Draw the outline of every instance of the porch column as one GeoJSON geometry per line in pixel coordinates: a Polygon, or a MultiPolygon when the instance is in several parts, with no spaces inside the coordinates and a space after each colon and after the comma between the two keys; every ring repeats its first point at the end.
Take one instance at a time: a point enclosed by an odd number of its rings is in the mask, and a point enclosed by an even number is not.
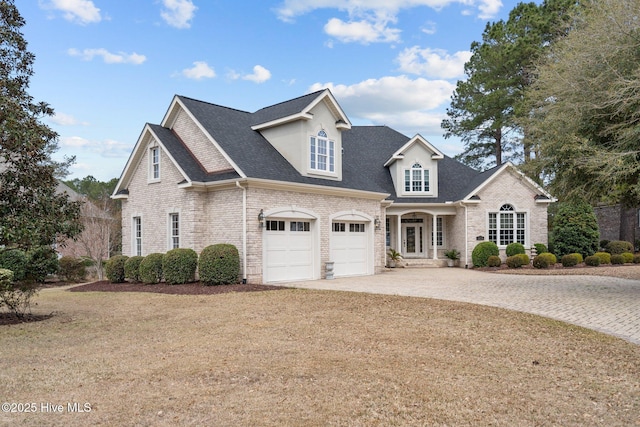
{"type": "Polygon", "coordinates": [[[398,214],[397,217],[396,244],[396,251],[402,254],[402,242],[401,221],[401,216],[402,215],[398,214]]]}
{"type": "Polygon", "coordinates": [[[434,214],[432,217],[432,243],[433,259],[436,260],[438,259],[437,254],[437,215],[434,214]]]}

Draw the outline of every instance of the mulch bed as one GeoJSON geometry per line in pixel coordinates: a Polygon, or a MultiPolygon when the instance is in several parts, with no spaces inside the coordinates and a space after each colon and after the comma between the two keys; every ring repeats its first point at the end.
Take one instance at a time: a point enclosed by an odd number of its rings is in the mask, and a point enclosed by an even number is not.
{"type": "Polygon", "coordinates": [[[254,292],[287,289],[283,287],[258,284],[241,284],[210,286],[206,286],[199,282],[176,285],[170,285],[165,283],[153,284],[131,283],[112,283],[108,281],[98,281],[91,283],[73,287],[68,290],[71,292],[145,292],[169,294],[182,295],[205,295],[220,294],[232,292],[254,292]]]}
{"type": "Polygon", "coordinates": [[[54,316],[54,314],[43,315],[25,314],[21,317],[19,317],[12,313],[6,312],[0,312],[0,326],[5,325],[12,325],[24,323],[35,322],[46,320],[54,316]]]}

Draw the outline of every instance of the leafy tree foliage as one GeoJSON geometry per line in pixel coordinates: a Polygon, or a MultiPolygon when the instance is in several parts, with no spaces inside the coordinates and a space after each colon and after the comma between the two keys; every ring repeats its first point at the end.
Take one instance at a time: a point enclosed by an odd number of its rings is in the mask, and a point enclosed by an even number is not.
{"type": "Polygon", "coordinates": [[[554,251],[557,255],[561,257],[567,254],[578,253],[585,257],[593,255],[598,249],[599,243],[599,230],[595,214],[591,205],[583,200],[577,199],[565,202],[559,204],[554,220],[551,235],[554,251]]]}
{"type": "Polygon", "coordinates": [[[442,125],[446,137],[457,136],[462,139],[466,150],[456,158],[472,167],[480,168],[502,164],[505,157],[523,156],[527,161],[531,156],[531,146],[522,144],[522,130],[517,119],[527,114],[523,101],[525,88],[532,84],[534,64],[551,42],[566,33],[569,16],[567,11],[576,6],[576,0],[545,0],[540,6],[533,3],[519,3],[510,13],[508,20],[488,23],[483,33],[481,42],[473,42],[471,46],[472,57],[465,65],[466,80],[459,81],[447,111],[448,119],[443,120],[442,125]]]}
{"type": "Polygon", "coordinates": [[[637,0],[592,0],[582,13],[575,15],[574,28],[566,39],[555,44],[539,68],[537,80],[528,93],[532,114],[530,119],[524,122],[530,135],[540,143],[540,153],[535,165],[552,184],[552,190],[558,197],[582,196],[593,202],[603,200],[633,205],[640,204],[640,144],[638,125],[640,117],[640,4],[637,0]]]}
{"type": "Polygon", "coordinates": [[[51,155],[57,148],[57,134],[40,121],[42,117],[53,115],[53,110],[44,102],[36,103],[27,91],[33,71],[34,55],[27,51],[27,43],[20,30],[26,24],[12,0],[2,0],[0,4],[0,236],[0,247],[9,248],[17,247],[28,249],[34,246],[52,245],[56,240],[60,243],[65,239],[75,237],[82,229],[79,220],[80,204],[69,200],[68,195],[56,193],[57,183],[56,174],[63,172],[73,159],[58,164],[51,159],[51,155]]]}

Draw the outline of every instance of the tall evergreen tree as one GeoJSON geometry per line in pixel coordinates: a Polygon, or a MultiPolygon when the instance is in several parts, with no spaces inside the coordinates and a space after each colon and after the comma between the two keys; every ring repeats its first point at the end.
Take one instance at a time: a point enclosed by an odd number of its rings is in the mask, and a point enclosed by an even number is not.
{"type": "Polygon", "coordinates": [[[76,236],[80,230],[79,213],[80,203],[71,202],[66,194],[58,194],[56,175],[70,165],[73,159],[59,163],[52,161],[51,154],[58,149],[56,133],[40,121],[42,117],[53,115],[53,110],[45,102],[35,102],[27,91],[33,71],[34,55],[27,50],[27,43],[21,32],[25,22],[12,0],[0,0],[0,248],[6,249],[16,247],[28,249],[34,246],[49,245],[62,239],[76,236]]]}
{"type": "Polygon", "coordinates": [[[569,11],[577,5],[576,0],[546,0],[539,6],[534,3],[519,3],[510,13],[508,20],[488,23],[483,33],[481,42],[473,42],[471,46],[472,57],[465,65],[466,80],[459,81],[447,111],[448,119],[443,120],[442,125],[446,137],[457,136],[462,139],[466,150],[456,157],[471,167],[480,168],[503,164],[504,157],[530,159],[532,150],[529,144],[523,145],[521,128],[517,119],[528,114],[523,105],[524,91],[534,80],[534,63],[556,38],[566,34],[569,11]]]}

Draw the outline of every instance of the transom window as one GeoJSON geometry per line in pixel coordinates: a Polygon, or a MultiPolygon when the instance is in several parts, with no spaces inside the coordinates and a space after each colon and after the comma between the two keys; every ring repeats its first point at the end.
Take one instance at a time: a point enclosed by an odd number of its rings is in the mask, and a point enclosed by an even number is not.
{"type": "Polygon", "coordinates": [[[296,232],[306,232],[310,231],[310,222],[296,221],[291,221],[290,224],[290,231],[296,232]]]}
{"type": "Polygon", "coordinates": [[[285,229],[285,221],[270,220],[266,220],[266,229],[269,231],[284,231],[285,229]]]}
{"type": "Polygon", "coordinates": [[[515,242],[525,245],[526,225],[526,213],[516,212],[513,206],[509,204],[503,204],[498,212],[489,213],[488,224],[489,240],[501,246],[505,246],[515,242]]]}
{"type": "Polygon", "coordinates": [[[316,136],[310,137],[310,168],[313,170],[328,172],[335,172],[335,142],[329,139],[325,131],[321,129],[316,136]]]}
{"type": "Polygon", "coordinates": [[[347,223],[349,224],[342,222],[334,222],[332,227],[334,232],[346,232],[348,228],[348,230],[353,233],[354,232],[365,232],[365,224],[363,223],[347,223]]]}
{"type": "Polygon", "coordinates": [[[430,176],[428,169],[424,169],[420,163],[417,162],[412,165],[410,169],[405,169],[405,192],[430,192],[430,176]]]}

